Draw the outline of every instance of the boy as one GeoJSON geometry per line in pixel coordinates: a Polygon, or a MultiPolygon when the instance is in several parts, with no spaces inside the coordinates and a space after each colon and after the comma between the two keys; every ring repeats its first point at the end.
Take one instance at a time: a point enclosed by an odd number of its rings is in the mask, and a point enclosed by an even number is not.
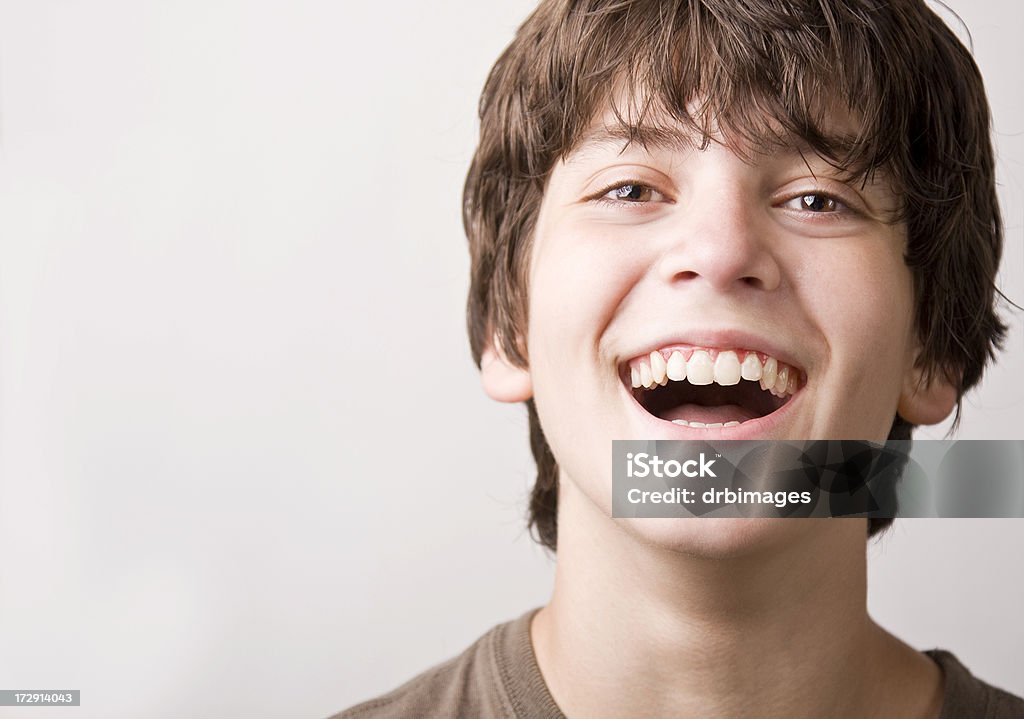
{"type": "Polygon", "coordinates": [[[980,76],[968,53],[922,0],[587,0],[544,0],[492,69],[481,99],[481,138],[465,187],[464,218],[473,260],[468,329],[485,390],[496,400],[527,403],[538,478],[530,500],[531,526],[559,559],[551,603],[491,630],[461,655],[338,717],[910,717],[1024,717],[1024,702],[976,679],[947,651],[918,652],[878,627],[867,614],[865,540],[892,520],[612,519],[610,447],[614,439],[907,439],[915,425],[941,422],[979,380],[1007,331],[994,312],[995,280],[1002,244],[987,107],[980,76]],[[672,383],[675,395],[657,404],[638,388],[672,383]]]}

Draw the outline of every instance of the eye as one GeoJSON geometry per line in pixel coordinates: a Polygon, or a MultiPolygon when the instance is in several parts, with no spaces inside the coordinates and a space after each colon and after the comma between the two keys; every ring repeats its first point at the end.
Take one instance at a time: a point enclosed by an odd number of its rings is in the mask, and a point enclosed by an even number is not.
{"type": "Polygon", "coordinates": [[[639,184],[625,184],[612,189],[604,196],[613,199],[635,202],[644,202],[649,201],[654,191],[649,187],[639,184]]]}
{"type": "Polygon", "coordinates": [[[637,181],[631,181],[621,182],[606,188],[595,195],[592,199],[602,203],[613,205],[632,204],[643,204],[651,202],[663,201],[666,199],[664,195],[650,186],[637,181]]]}
{"type": "Polygon", "coordinates": [[[785,203],[785,206],[791,209],[796,209],[817,214],[824,214],[837,213],[849,211],[848,207],[832,196],[822,193],[808,193],[791,199],[785,203]]]}

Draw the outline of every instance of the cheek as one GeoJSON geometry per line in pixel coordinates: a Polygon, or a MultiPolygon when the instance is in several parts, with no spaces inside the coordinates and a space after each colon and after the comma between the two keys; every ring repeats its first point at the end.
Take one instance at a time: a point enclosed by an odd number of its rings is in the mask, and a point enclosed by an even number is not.
{"type": "Polygon", "coordinates": [[[572,475],[600,477],[607,468],[605,447],[614,434],[616,405],[612,398],[621,391],[614,358],[604,353],[602,340],[645,264],[635,244],[631,245],[609,228],[574,229],[567,227],[548,226],[538,233],[530,279],[528,350],[535,404],[548,441],[559,460],[562,470],[572,475]]]}
{"type": "Polygon", "coordinates": [[[640,245],[623,237],[621,229],[598,227],[586,229],[552,224],[539,231],[533,253],[530,278],[530,326],[531,355],[537,353],[536,362],[542,362],[558,353],[563,364],[568,352],[595,352],[602,332],[622,305],[624,299],[643,271],[646,261],[637,250],[640,245]]]}
{"type": "Polygon", "coordinates": [[[807,302],[829,346],[830,362],[872,386],[898,387],[912,350],[913,306],[913,285],[912,274],[892,245],[879,242],[860,251],[841,251],[817,262],[811,270],[819,279],[808,283],[810,296],[807,302]]]}

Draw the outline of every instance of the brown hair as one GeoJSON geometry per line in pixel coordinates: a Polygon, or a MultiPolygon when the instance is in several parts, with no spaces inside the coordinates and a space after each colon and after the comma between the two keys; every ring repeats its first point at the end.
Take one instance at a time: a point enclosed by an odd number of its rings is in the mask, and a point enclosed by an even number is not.
{"type": "MultiPolygon", "coordinates": [[[[480,101],[480,139],[464,187],[463,218],[472,257],[467,327],[476,364],[492,340],[511,362],[526,368],[527,274],[533,230],[549,172],[573,147],[599,111],[609,105],[634,139],[658,130],[656,117],[666,117],[703,136],[705,147],[717,131],[732,148],[745,142],[761,147],[783,144],[796,136],[855,179],[884,169],[905,201],[897,220],[907,223],[906,262],[915,277],[916,325],[923,348],[919,359],[926,381],[940,371],[958,386],[957,423],[963,394],[979,381],[986,363],[1001,345],[1007,329],[995,312],[995,278],[1002,247],[1002,226],[997,202],[989,110],[980,74],[967,49],[923,0],[542,0],[490,71],[480,101]],[[825,116],[836,101],[861,121],[855,137],[830,136],[825,116]]],[[[528,510],[538,541],[553,551],[557,545],[557,467],[532,401],[527,401],[532,449],[539,472],[528,510]]],[[[896,416],[890,438],[909,438],[913,426],[896,416]]],[[[874,535],[893,521],[871,519],[868,532],[874,535]]]]}

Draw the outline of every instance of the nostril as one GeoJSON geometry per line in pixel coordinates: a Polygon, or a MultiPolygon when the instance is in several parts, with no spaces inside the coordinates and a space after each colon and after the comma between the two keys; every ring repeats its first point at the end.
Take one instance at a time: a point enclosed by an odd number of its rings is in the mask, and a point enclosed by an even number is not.
{"type": "MultiPolygon", "coordinates": [[[[767,290],[769,287],[764,278],[752,275],[738,278],[738,282],[745,286],[761,290],[767,290]]],[[[692,271],[680,271],[675,274],[673,279],[677,281],[687,281],[699,279],[702,275],[698,272],[692,271]]]]}

